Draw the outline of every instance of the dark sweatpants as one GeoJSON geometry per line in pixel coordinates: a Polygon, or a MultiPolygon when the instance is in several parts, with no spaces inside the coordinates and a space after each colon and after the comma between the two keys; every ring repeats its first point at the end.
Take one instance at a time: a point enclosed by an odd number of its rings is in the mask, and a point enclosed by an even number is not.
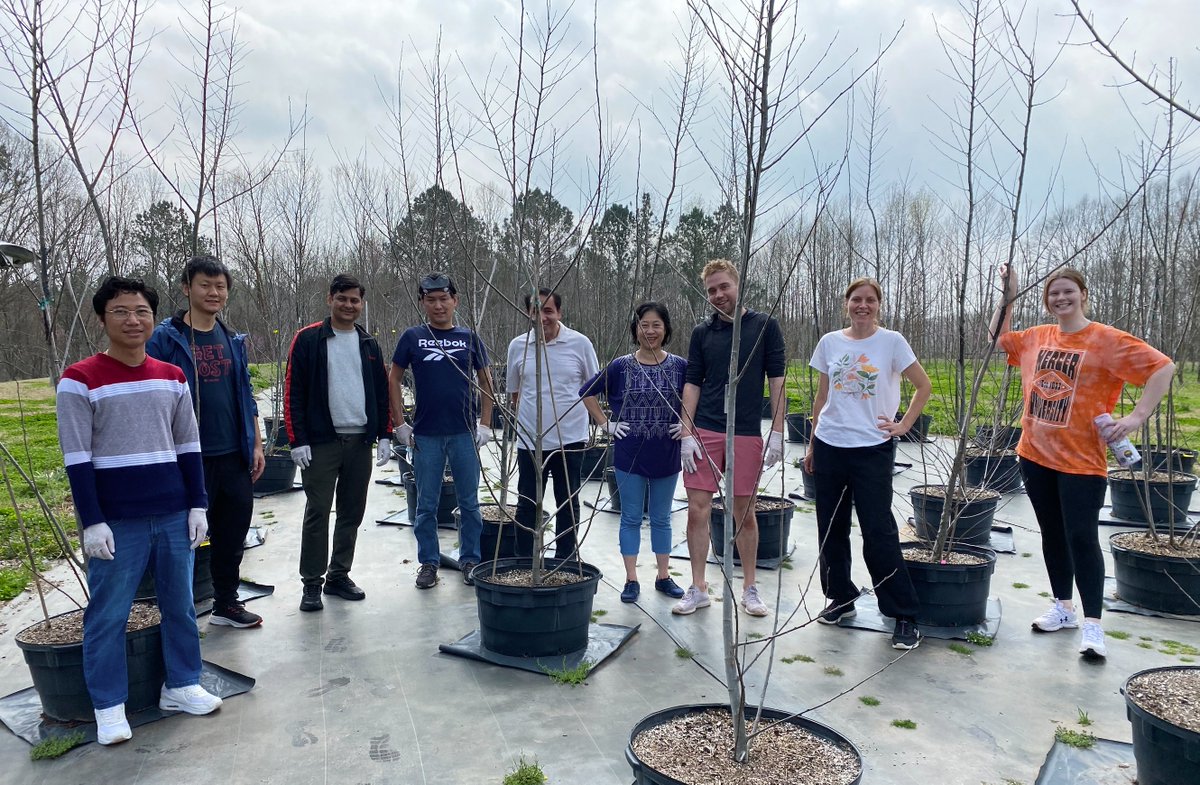
{"type": "Polygon", "coordinates": [[[240,451],[217,456],[206,456],[203,460],[205,483],[209,504],[207,515],[209,531],[212,582],[214,593],[214,608],[223,608],[236,601],[240,579],[240,566],[243,556],[245,539],[251,522],[253,506],[252,485],[249,468],[240,451]]]}

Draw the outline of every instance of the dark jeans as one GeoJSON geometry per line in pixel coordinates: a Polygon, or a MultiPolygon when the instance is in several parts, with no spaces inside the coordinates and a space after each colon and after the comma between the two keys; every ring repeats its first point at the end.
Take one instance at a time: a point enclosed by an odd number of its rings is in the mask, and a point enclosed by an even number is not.
{"type": "MultiPolygon", "coordinates": [[[[576,534],[576,526],[580,519],[580,504],[579,495],[584,442],[565,444],[561,449],[544,451],[541,475],[544,491],[547,478],[552,477],[557,510],[555,549],[557,558],[578,558],[576,534]]],[[[536,497],[538,471],[535,462],[535,451],[517,449],[518,495],[516,518],[518,522],[516,548],[516,555],[527,557],[532,556],[534,539],[532,530],[536,519],[535,512],[541,509],[541,499],[536,497]]]]}
{"type": "Polygon", "coordinates": [[[302,474],[303,485],[307,498],[302,527],[300,574],[304,584],[321,586],[327,578],[331,580],[347,577],[352,565],[358,529],[363,517],[372,469],[373,450],[362,434],[338,436],[335,441],[312,446],[312,461],[302,474]],[[336,493],[336,519],[334,527],[332,556],[329,555],[329,517],[336,493]]]}
{"type": "Polygon", "coordinates": [[[860,590],[851,579],[851,505],[856,509],[863,541],[863,557],[871,577],[880,610],[884,615],[899,619],[914,619],[919,608],[919,602],[901,555],[897,525],[891,509],[895,444],[891,439],[877,446],[849,448],[834,447],[814,438],[812,444],[816,490],[816,510],[820,552],[819,561],[822,590],[827,598],[838,603],[848,603],[858,596],[860,590]]]}
{"type": "Polygon", "coordinates": [[[1021,457],[1020,466],[1026,491],[1041,530],[1043,555],[1054,598],[1061,600],[1072,600],[1073,586],[1077,585],[1085,617],[1097,618],[1101,617],[1105,566],[1098,536],[1099,511],[1103,505],[1107,484],[1106,477],[1063,473],[1021,457]]]}
{"type": "Polygon", "coordinates": [[[203,461],[206,490],[209,502],[208,516],[212,581],[214,593],[214,607],[221,608],[237,601],[241,562],[243,557],[244,543],[251,521],[253,505],[252,484],[249,468],[240,451],[219,456],[205,457],[203,461]]]}

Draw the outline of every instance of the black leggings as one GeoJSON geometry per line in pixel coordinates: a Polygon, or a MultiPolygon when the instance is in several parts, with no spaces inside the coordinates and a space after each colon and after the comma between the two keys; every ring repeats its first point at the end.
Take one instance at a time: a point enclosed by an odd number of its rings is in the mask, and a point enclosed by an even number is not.
{"type": "Polygon", "coordinates": [[[1020,465],[1027,495],[1032,505],[1041,530],[1043,555],[1052,591],[1057,600],[1072,600],[1073,586],[1077,584],[1085,618],[1101,617],[1105,567],[1098,536],[1099,511],[1103,505],[1107,484],[1106,478],[1093,475],[1070,474],[1047,468],[1022,457],[1020,465]]]}

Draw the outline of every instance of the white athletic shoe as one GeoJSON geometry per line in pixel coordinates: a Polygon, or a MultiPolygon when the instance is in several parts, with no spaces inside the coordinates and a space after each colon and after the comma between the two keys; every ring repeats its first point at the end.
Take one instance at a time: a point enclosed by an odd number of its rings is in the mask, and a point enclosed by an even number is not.
{"type": "Polygon", "coordinates": [[[1051,632],[1066,628],[1076,629],[1079,625],[1076,613],[1065,608],[1056,598],[1050,608],[1032,622],[1032,629],[1037,632],[1051,632]]]}
{"type": "Polygon", "coordinates": [[[123,703],[106,709],[94,710],[97,727],[97,740],[100,745],[110,745],[131,739],[132,735],[131,729],[125,714],[125,706],[123,703]]]}
{"type": "Polygon", "coordinates": [[[1095,622],[1085,620],[1083,624],[1079,652],[1087,660],[1101,660],[1106,658],[1105,634],[1100,624],[1095,622]]]}
{"type": "Polygon", "coordinates": [[[168,688],[164,685],[160,694],[159,708],[164,711],[180,711],[195,715],[206,715],[218,709],[222,704],[221,698],[211,694],[198,684],[175,688],[168,688]]]}
{"type": "Polygon", "coordinates": [[[672,613],[678,615],[689,615],[695,612],[697,609],[707,607],[711,605],[711,600],[707,592],[693,585],[690,585],[683,597],[672,608],[672,613]]]}

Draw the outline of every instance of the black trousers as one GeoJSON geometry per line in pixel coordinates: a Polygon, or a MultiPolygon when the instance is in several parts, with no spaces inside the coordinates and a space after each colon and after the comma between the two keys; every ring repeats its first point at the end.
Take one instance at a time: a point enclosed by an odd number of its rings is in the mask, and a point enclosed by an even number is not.
{"type": "Polygon", "coordinates": [[[1073,599],[1073,586],[1077,586],[1085,617],[1100,618],[1102,610],[1104,575],[1104,560],[1098,537],[1099,513],[1104,501],[1108,481],[1102,476],[1070,474],[1051,469],[1021,457],[1020,466],[1026,491],[1041,530],[1043,555],[1053,594],[1056,599],[1073,599]]]}
{"type": "MultiPolygon", "coordinates": [[[[556,450],[543,451],[543,465],[540,472],[544,491],[548,477],[552,479],[557,511],[555,523],[556,538],[555,545],[556,558],[578,559],[576,528],[580,520],[580,508],[579,491],[581,483],[581,471],[585,442],[569,443],[556,450]]],[[[516,555],[526,557],[532,556],[534,539],[532,529],[542,508],[541,499],[536,497],[538,474],[534,451],[518,448],[517,453],[518,481],[518,495],[516,519],[520,525],[517,530],[516,555]]]]}
{"type": "Polygon", "coordinates": [[[863,541],[863,557],[873,583],[880,610],[884,615],[898,619],[914,619],[918,611],[919,601],[901,555],[897,525],[891,509],[895,445],[892,439],[876,446],[848,448],[834,447],[814,438],[812,442],[816,488],[816,510],[820,551],[819,568],[822,588],[826,598],[839,603],[851,602],[861,592],[851,579],[851,506],[856,509],[863,541]]]}
{"type": "Polygon", "coordinates": [[[253,505],[252,482],[248,465],[240,451],[222,455],[203,458],[205,485],[209,503],[207,515],[211,553],[211,569],[215,609],[236,602],[245,540],[251,521],[253,505]]]}

